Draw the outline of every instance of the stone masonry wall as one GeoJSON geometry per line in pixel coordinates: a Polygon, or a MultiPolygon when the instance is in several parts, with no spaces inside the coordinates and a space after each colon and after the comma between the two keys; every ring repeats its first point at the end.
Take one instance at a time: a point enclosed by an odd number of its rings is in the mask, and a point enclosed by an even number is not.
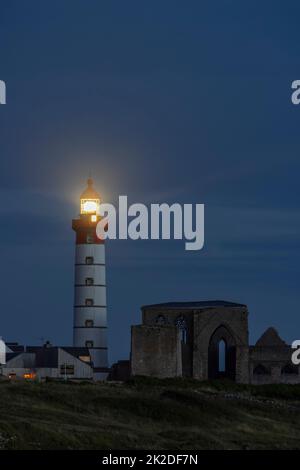
{"type": "Polygon", "coordinates": [[[154,326],[139,325],[132,326],[131,337],[131,374],[157,377],[161,378],[182,376],[181,347],[179,333],[178,329],[174,326],[154,326]]]}
{"type": "Polygon", "coordinates": [[[224,307],[212,308],[203,309],[194,312],[194,340],[193,363],[193,377],[205,381],[208,377],[208,349],[210,339],[216,329],[222,325],[226,327],[233,337],[236,345],[236,382],[249,383],[249,377],[248,330],[248,310],[244,307],[236,307],[232,308],[224,307]]]}
{"type": "Polygon", "coordinates": [[[300,383],[300,368],[295,366],[296,373],[284,373],[284,367],[288,365],[292,365],[291,358],[293,350],[288,346],[282,346],[284,347],[276,346],[264,347],[252,346],[250,349],[250,383],[255,384],[282,383],[300,383]],[[268,373],[255,374],[254,371],[257,366],[263,366],[268,373]]]}

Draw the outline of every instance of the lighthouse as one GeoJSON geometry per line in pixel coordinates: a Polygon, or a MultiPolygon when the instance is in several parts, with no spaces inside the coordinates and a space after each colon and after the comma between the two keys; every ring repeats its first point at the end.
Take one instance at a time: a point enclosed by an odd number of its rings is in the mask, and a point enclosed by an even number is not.
{"type": "Polygon", "coordinates": [[[80,196],[80,216],[72,221],[72,227],[76,234],[75,263],[74,313],[73,334],[73,347],[88,348],[93,365],[94,373],[94,379],[99,380],[106,379],[108,372],[107,341],[107,316],[106,293],[105,250],[104,240],[99,239],[96,234],[96,226],[100,219],[99,213],[100,197],[94,188],[93,181],[90,177],[87,181],[87,187],[80,196]]]}

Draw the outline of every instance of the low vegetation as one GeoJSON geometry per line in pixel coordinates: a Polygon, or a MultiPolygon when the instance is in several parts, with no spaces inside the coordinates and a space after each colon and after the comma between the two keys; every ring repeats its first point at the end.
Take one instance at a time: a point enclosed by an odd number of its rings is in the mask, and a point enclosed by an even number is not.
{"type": "Polygon", "coordinates": [[[124,384],[114,383],[93,384],[89,383],[60,383],[0,382],[0,449],[154,449],[158,450],[221,449],[300,449],[300,385],[279,385],[257,386],[239,385],[225,381],[201,382],[185,379],[168,379],[164,380],[141,378],[135,378],[124,384]]]}

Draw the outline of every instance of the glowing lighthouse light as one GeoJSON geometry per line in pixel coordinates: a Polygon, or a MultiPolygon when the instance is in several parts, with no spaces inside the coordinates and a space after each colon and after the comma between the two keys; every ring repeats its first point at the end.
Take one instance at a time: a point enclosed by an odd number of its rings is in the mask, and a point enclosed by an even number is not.
{"type": "Polygon", "coordinates": [[[81,214],[99,214],[100,201],[100,197],[96,190],[93,187],[93,181],[90,177],[87,182],[88,186],[85,191],[81,194],[80,202],[81,210],[81,214]]]}
{"type": "Polygon", "coordinates": [[[83,200],[81,206],[81,212],[82,214],[87,213],[92,213],[97,212],[98,206],[99,208],[99,204],[97,201],[87,200],[83,200]]]}

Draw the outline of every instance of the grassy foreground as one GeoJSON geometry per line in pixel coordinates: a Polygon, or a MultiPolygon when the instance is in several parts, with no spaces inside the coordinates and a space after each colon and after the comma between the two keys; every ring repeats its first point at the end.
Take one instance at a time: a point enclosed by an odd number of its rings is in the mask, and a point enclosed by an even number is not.
{"type": "Polygon", "coordinates": [[[300,385],[247,386],[240,386],[223,381],[201,383],[193,380],[177,379],[159,380],[155,379],[137,378],[125,384],[91,384],[0,382],[0,449],[155,449],[159,450],[202,449],[300,449],[300,385]]]}

